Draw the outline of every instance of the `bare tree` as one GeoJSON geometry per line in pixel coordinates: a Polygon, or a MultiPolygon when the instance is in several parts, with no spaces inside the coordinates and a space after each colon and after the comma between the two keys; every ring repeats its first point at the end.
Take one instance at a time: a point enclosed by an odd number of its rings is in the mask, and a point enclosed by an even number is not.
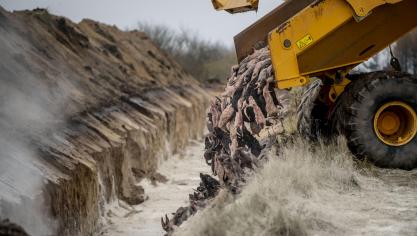
{"type": "Polygon", "coordinates": [[[138,29],[144,32],[163,50],[169,54],[183,66],[185,70],[199,80],[204,82],[217,81],[225,81],[228,75],[231,66],[236,63],[236,59],[234,51],[230,48],[218,42],[214,42],[203,39],[199,36],[197,32],[183,28],[177,31],[163,25],[156,25],[144,23],[138,23],[138,29]]]}

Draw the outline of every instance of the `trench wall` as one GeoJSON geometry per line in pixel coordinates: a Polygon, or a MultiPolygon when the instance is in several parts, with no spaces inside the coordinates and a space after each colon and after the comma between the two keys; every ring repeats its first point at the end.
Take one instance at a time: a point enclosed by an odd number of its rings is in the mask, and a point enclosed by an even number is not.
{"type": "MultiPolygon", "coordinates": [[[[0,67],[0,77],[2,84],[16,100],[28,105],[30,109],[20,109],[2,92],[5,102],[22,113],[0,114],[0,124],[7,134],[22,140],[34,154],[27,158],[30,168],[38,169],[37,175],[41,176],[42,184],[33,191],[23,194],[28,196],[40,189],[41,208],[45,217],[51,217],[50,227],[55,235],[92,235],[100,226],[100,218],[106,214],[105,206],[119,199],[131,204],[141,204],[145,199],[146,193],[138,183],[144,178],[151,177],[157,170],[159,163],[185,147],[190,139],[202,138],[209,97],[199,84],[176,63],[150,41],[144,33],[136,31],[121,31],[115,27],[88,20],[76,24],[65,18],[49,14],[46,10],[40,9],[10,13],[0,8],[0,56],[2,60],[0,67]],[[17,125],[12,117],[25,117],[17,125]]],[[[24,184],[13,180],[20,177],[19,173],[7,172],[6,167],[3,173],[16,189],[24,188],[24,184]]],[[[14,221],[28,227],[34,235],[41,235],[40,231],[32,230],[21,216],[14,216],[14,221]]],[[[8,212],[3,211],[0,203],[0,217],[13,218],[8,212]]],[[[11,153],[10,160],[14,158],[11,153]]]]}

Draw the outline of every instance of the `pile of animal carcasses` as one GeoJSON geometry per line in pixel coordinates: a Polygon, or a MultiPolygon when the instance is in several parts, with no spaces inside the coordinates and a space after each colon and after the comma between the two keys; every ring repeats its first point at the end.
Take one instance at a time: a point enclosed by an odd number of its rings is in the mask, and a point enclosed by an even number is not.
{"type": "Polygon", "coordinates": [[[204,157],[206,161],[212,168],[214,175],[217,175],[222,186],[229,188],[233,192],[239,191],[239,185],[244,179],[245,169],[251,169],[258,164],[259,160],[263,157],[262,152],[265,146],[265,141],[283,131],[282,121],[288,111],[289,101],[289,96],[288,91],[274,89],[275,80],[273,76],[273,70],[270,55],[268,48],[264,48],[256,51],[241,62],[239,66],[233,67],[225,90],[221,96],[215,98],[212,102],[208,115],[208,129],[210,133],[207,136],[205,142],[206,148],[204,157]]]}
{"type": "Polygon", "coordinates": [[[211,167],[214,175],[218,177],[218,181],[209,176],[202,175],[200,187],[190,197],[190,206],[179,208],[171,219],[166,216],[162,221],[162,225],[169,235],[173,232],[174,228],[178,226],[199,209],[205,207],[210,200],[216,196],[220,188],[224,188],[233,193],[239,193],[247,172],[259,165],[259,161],[263,159],[265,148],[276,135],[283,132],[282,121],[288,112],[290,103],[288,91],[275,89],[275,83],[269,48],[263,48],[255,51],[237,66],[232,67],[231,74],[224,92],[213,100],[209,109],[207,120],[207,125],[209,132],[205,139],[205,151],[204,158],[211,167]]]}

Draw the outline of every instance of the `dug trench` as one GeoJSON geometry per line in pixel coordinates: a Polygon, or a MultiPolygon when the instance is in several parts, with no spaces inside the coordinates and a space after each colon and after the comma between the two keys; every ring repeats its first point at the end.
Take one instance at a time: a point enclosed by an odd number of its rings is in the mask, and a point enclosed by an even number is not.
{"type": "Polygon", "coordinates": [[[187,145],[190,139],[201,139],[205,125],[205,114],[210,98],[195,80],[155,45],[144,33],[136,31],[122,31],[114,27],[87,20],[76,24],[65,18],[51,15],[43,9],[10,13],[0,8],[0,97],[0,142],[1,146],[0,183],[0,218],[7,219],[21,226],[30,235],[92,235],[101,229],[110,204],[121,201],[134,206],[146,200],[146,192],[139,182],[144,179],[158,177],[157,166],[187,145]]]}

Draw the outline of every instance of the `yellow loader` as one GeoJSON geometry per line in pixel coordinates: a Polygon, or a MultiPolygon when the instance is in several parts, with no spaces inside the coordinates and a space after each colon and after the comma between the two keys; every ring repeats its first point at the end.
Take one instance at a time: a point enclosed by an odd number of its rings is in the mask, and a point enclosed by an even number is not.
{"type": "MultiPolygon", "coordinates": [[[[417,0],[290,0],[285,2],[235,37],[236,54],[239,62],[252,53],[255,47],[268,44],[273,65],[277,89],[288,89],[299,86],[309,86],[299,109],[299,119],[298,128],[301,133],[313,140],[321,136],[330,137],[335,134],[343,134],[347,139],[349,148],[357,158],[365,158],[378,166],[388,168],[413,169],[417,167],[417,77],[401,72],[400,62],[392,55],[391,64],[394,70],[359,74],[351,73],[352,69],[384,49],[417,26],[417,0]]],[[[212,0],[215,9],[236,13],[258,9],[259,0],[212,0]]]]}

